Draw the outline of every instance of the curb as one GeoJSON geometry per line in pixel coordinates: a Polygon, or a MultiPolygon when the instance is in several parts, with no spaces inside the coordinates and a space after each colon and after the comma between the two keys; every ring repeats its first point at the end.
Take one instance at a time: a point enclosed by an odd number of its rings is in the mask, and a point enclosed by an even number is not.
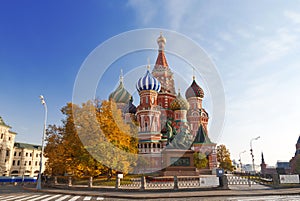
{"type": "Polygon", "coordinates": [[[39,190],[32,188],[23,186],[23,189],[38,192],[55,194],[55,193],[72,195],[91,196],[100,196],[106,198],[123,198],[141,200],[147,198],[147,199],[168,198],[179,198],[202,197],[230,197],[245,196],[249,197],[254,196],[263,196],[286,195],[300,195],[300,188],[288,188],[280,189],[252,190],[221,190],[223,189],[215,190],[191,189],[187,190],[183,189],[175,191],[174,190],[154,191],[123,191],[125,190],[102,191],[106,189],[102,189],[99,191],[95,191],[99,189],[86,190],[86,191],[81,190],[77,190],[72,187],[61,189],[50,189],[50,188],[39,190]]]}

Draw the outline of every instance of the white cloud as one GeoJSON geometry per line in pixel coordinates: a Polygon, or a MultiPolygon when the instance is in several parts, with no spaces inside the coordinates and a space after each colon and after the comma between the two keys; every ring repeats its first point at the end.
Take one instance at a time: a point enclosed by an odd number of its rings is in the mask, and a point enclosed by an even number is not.
{"type": "Polygon", "coordinates": [[[166,3],[165,5],[166,9],[165,7],[166,14],[168,17],[170,25],[170,28],[175,30],[179,30],[184,22],[184,17],[189,13],[192,1],[172,0],[174,1],[168,1],[167,5],[166,3]]]}
{"type": "Polygon", "coordinates": [[[220,34],[219,32],[219,37],[224,41],[228,42],[232,42],[233,40],[233,39],[232,35],[227,32],[221,32],[220,34]]]}
{"type": "MultiPolygon", "coordinates": [[[[144,25],[151,26],[161,26],[162,24],[166,24],[168,28],[179,31],[182,31],[188,17],[190,21],[191,10],[194,10],[195,6],[197,6],[199,2],[195,0],[184,1],[180,0],[175,0],[169,1],[165,0],[159,1],[149,1],[129,0],[127,5],[133,8],[137,15],[138,20],[144,25]]],[[[196,13],[192,13],[193,15],[196,13]]]]}
{"type": "Polygon", "coordinates": [[[253,63],[254,66],[260,66],[264,64],[278,60],[285,56],[299,46],[299,39],[298,35],[294,34],[290,29],[284,28],[279,28],[274,34],[274,36],[270,36],[262,38],[255,43],[253,47],[253,51],[260,52],[261,56],[262,57],[256,59],[253,63]]]}
{"type": "Polygon", "coordinates": [[[127,4],[128,6],[133,8],[137,13],[138,19],[137,19],[142,25],[146,25],[152,22],[157,14],[158,11],[160,11],[154,1],[147,1],[133,0],[129,0],[127,4]]]}
{"type": "Polygon", "coordinates": [[[252,36],[254,35],[249,32],[242,29],[239,29],[236,31],[238,35],[244,38],[248,39],[254,37],[252,36]]]}
{"type": "Polygon", "coordinates": [[[293,22],[297,24],[299,24],[300,22],[300,13],[292,11],[284,11],[284,16],[291,20],[293,22]]]}

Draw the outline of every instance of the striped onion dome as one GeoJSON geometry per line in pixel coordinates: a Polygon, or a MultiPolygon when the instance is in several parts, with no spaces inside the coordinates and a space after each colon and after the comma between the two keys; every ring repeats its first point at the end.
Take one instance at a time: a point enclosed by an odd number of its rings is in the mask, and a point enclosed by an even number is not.
{"type": "Polygon", "coordinates": [[[137,81],[136,87],[139,92],[145,90],[154,90],[158,92],[160,91],[161,87],[161,85],[159,81],[154,77],[153,77],[148,68],[146,74],[137,81]]]}
{"type": "Polygon", "coordinates": [[[180,92],[179,92],[176,98],[171,102],[170,107],[171,110],[188,110],[189,108],[189,103],[181,96],[180,92]]]}
{"type": "Polygon", "coordinates": [[[131,94],[124,88],[123,82],[124,81],[120,80],[120,83],[116,90],[112,92],[109,96],[110,101],[111,99],[115,101],[117,103],[124,103],[128,104],[128,103],[132,98],[131,94]]]}
{"type": "Polygon", "coordinates": [[[194,77],[193,76],[193,81],[191,85],[186,91],[185,95],[187,99],[191,98],[192,97],[198,97],[203,98],[204,96],[204,92],[202,88],[197,84],[194,77]]]}

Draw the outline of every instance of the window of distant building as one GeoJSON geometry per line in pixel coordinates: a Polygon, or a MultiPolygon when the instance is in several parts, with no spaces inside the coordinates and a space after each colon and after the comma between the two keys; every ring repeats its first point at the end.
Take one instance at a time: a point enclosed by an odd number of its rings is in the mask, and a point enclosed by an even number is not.
{"type": "Polygon", "coordinates": [[[21,152],[19,152],[19,156],[21,156],[21,152]]]}
{"type": "Polygon", "coordinates": [[[18,160],[17,163],[18,167],[20,164],[20,160],[18,160]]]}
{"type": "Polygon", "coordinates": [[[30,153],[30,157],[32,157],[32,153],[30,153]]]}
{"type": "Polygon", "coordinates": [[[36,167],[38,163],[38,162],[36,160],[35,165],[36,167]]]}
{"type": "Polygon", "coordinates": [[[26,151],[26,156],[27,158],[28,154],[26,151]]]}
{"type": "Polygon", "coordinates": [[[24,164],[25,167],[27,165],[27,161],[25,161],[24,164]]]}
{"type": "Polygon", "coordinates": [[[2,132],[1,137],[2,140],[4,135],[4,134],[2,132]]]}
{"type": "Polygon", "coordinates": [[[29,161],[29,167],[31,165],[31,161],[29,161]]]}
{"type": "Polygon", "coordinates": [[[36,154],[36,157],[38,157],[38,154],[36,154]]]}
{"type": "Polygon", "coordinates": [[[13,160],[13,164],[11,165],[15,166],[15,160],[13,160]]]}
{"type": "Polygon", "coordinates": [[[9,156],[10,152],[8,149],[6,152],[6,156],[9,156]]]}
{"type": "Polygon", "coordinates": [[[14,152],[14,156],[18,155],[17,154],[17,152],[14,152]]]}
{"type": "Polygon", "coordinates": [[[11,137],[9,137],[8,140],[11,141],[11,137]]]}

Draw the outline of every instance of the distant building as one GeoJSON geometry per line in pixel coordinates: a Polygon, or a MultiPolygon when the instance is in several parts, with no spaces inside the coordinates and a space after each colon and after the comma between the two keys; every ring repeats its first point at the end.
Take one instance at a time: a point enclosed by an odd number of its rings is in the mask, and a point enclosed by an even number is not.
{"type": "Polygon", "coordinates": [[[299,161],[298,163],[300,163],[300,160],[299,162],[300,158],[300,137],[299,135],[296,145],[296,151],[294,156],[290,161],[291,172],[294,173],[298,173],[298,174],[300,173],[299,170],[297,171],[297,161],[299,161]]]}
{"type": "MultiPolygon", "coordinates": [[[[16,133],[11,131],[10,132],[11,127],[4,123],[3,119],[0,116],[0,176],[37,176],[39,172],[40,164],[41,146],[37,145],[30,144],[18,142],[15,143],[15,137],[16,133]]],[[[44,171],[45,165],[43,165],[42,173],[44,171]]],[[[46,160],[44,158],[44,164],[45,164],[46,160]]]]}
{"type": "Polygon", "coordinates": [[[285,161],[277,161],[276,166],[276,170],[278,174],[290,174],[291,172],[291,170],[290,163],[285,161]]]}
{"type": "Polygon", "coordinates": [[[0,118],[0,176],[9,176],[10,174],[10,168],[12,160],[13,155],[14,143],[16,133],[10,130],[12,128],[4,122],[1,116],[0,118]]]}
{"type": "MultiPolygon", "coordinates": [[[[13,176],[28,176],[32,177],[34,176],[38,176],[40,166],[40,162],[41,146],[31,144],[23,143],[16,142],[14,145],[14,153],[10,170],[10,175],[13,176]]],[[[42,172],[44,171],[45,167],[43,164],[42,169],[43,167],[42,172]]],[[[44,158],[44,162],[46,161],[44,158]]]]}
{"type": "Polygon", "coordinates": [[[277,171],[275,167],[271,166],[267,166],[267,164],[265,162],[263,153],[261,153],[261,166],[260,164],[261,168],[261,174],[265,176],[270,175],[277,174],[277,171]]]}
{"type": "Polygon", "coordinates": [[[242,172],[249,173],[253,173],[258,171],[260,167],[259,165],[255,165],[255,172],[253,169],[253,165],[251,164],[243,164],[242,167],[242,172]]]}
{"type": "Polygon", "coordinates": [[[261,172],[261,174],[267,176],[265,175],[282,174],[290,174],[291,172],[291,170],[290,163],[285,161],[277,161],[276,166],[277,167],[271,166],[267,166],[267,164],[265,162],[263,153],[262,152],[261,172]]]}

